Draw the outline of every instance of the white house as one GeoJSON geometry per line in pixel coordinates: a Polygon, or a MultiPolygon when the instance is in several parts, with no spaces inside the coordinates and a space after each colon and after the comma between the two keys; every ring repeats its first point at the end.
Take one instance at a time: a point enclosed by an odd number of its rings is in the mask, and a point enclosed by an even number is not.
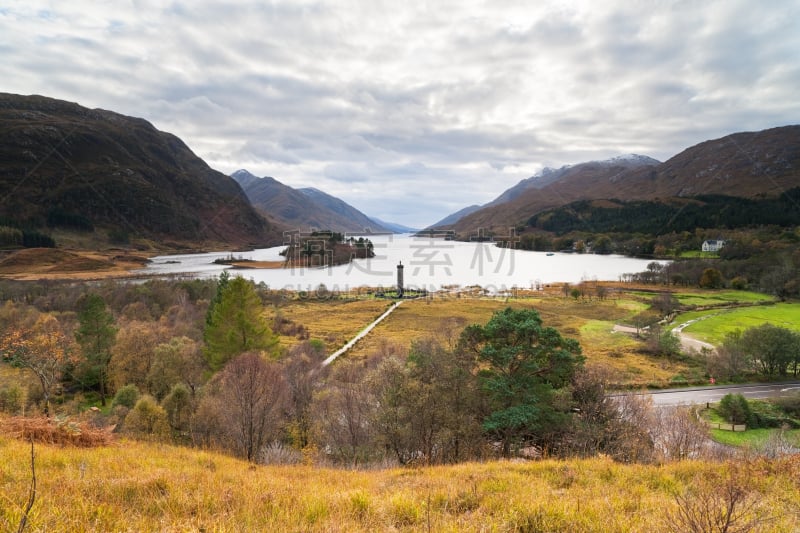
{"type": "Polygon", "coordinates": [[[702,244],[702,252],[718,252],[725,244],[725,240],[705,240],[702,244]]]}

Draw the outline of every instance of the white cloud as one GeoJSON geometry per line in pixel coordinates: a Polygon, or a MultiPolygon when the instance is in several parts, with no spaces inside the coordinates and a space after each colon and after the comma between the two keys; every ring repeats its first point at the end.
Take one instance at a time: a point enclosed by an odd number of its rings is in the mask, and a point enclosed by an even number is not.
{"type": "Polygon", "coordinates": [[[514,183],[541,168],[631,152],[644,153],[663,160],[700,141],[730,133],[799,122],[800,103],[795,94],[800,82],[800,7],[790,0],[759,4],[744,0],[627,2],[528,2],[520,0],[410,2],[318,0],[167,3],[135,0],[115,2],[8,1],[0,10],[0,74],[5,92],[42,94],[142,117],[184,139],[195,152],[224,173],[244,167],[259,175],[271,175],[292,186],[315,186],[340,197],[374,216],[413,225],[426,225],[465,205],[489,201],[514,183]]]}

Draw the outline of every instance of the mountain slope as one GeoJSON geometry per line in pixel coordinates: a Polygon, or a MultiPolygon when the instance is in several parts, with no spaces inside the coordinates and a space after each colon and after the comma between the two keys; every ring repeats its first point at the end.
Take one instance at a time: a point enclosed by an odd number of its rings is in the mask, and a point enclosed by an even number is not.
{"type": "Polygon", "coordinates": [[[774,197],[791,188],[800,186],[800,125],[793,125],[752,132],[735,133],[718,139],[706,141],[685,150],[648,172],[636,172],[624,175],[614,184],[624,199],[639,199],[672,196],[691,196],[703,194],[724,194],[748,198],[764,195],[774,197]]]}
{"type": "Polygon", "coordinates": [[[384,221],[375,217],[370,217],[371,222],[372,221],[377,225],[383,227],[392,232],[400,234],[407,233],[416,233],[420,228],[412,228],[408,226],[401,224],[384,221]]]}
{"type": "Polygon", "coordinates": [[[451,214],[428,227],[431,228],[440,228],[449,226],[455,224],[464,217],[481,209],[484,207],[476,204],[464,208],[456,212],[451,214]]]}
{"type": "Polygon", "coordinates": [[[227,176],[212,169],[175,136],[158,130],[145,120],[40,96],[24,96],[0,93],[0,215],[6,224],[41,228],[49,221],[51,225],[79,226],[84,231],[96,229],[160,241],[170,240],[193,245],[269,245],[281,242],[280,232],[250,206],[237,183],[227,176]]]}
{"type": "Polygon", "coordinates": [[[348,231],[361,231],[368,230],[376,232],[385,232],[390,231],[357,209],[342,200],[315,188],[300,188],[299,191],[312,199],[315,203],[347,220],[352,227],[342,228],[348,231]]]}
{"type": "Polygon", "coordinates": [[[555,170],[547,168],[540,174],[522,181],[479,210],[461,219],[453,227],[459,233],[473,232],[476,228],[492,229],[504,232],[508,227],[515,226],[541,210],[552,208],[577,200],[594,198],[595,191],[612,191],[616,180],[625,173],[641,168],[652,168],[657,161],[653,159],[640,156],[634,158],[618,157],[603,161],[594,161],[573,165],[568,165],[555,170]]]}
{"type": "Polygon", "coordinates": [[[231,175],[241,186],[253,206],[273,216],[282,223],[294,229],[308,230],[312,228],[345,232],[363,232],[367,227],[374,231],[387,231],[373,222],[365,215],[345,202],[316,189],[295,189],[282,183],[271,177],[259,178],[245,170],[240,170],[231,175]]]}
{"type": "Polygon", "coordinates": [[[632,169],[659,165],[659,161],[651,157],[635,154],[628,154],[601,161],[594,161],[577,165],[565,165],[558,169],[547,167],[535,176],[522,180],[516,185],[506,190],[493,201],[488,203],[486,207],[500,204],[512,201],[527,191],[533,189],[540,189],[557,182],[583,170],[584,165],[590,165],[601,168],[606,167],[616,174],[621,169],[632,169]]]}
{"type": "Polygon", "coordinates": [[[507,201],[488,206],[460,220],[454,228],[461,233],[467,233],[477,228],[489,228],[499,230],[522,223],[539,212],[581,200],[613,199],[626,200],[644,200],[705,194],[721,194],[750,198],[762,195],[776,196],[782,192],[800,185],[800,126],[786,126],[752,133],[739,133],[699,144],[687,149],[663,163],[639,165],[632,167],[617,158],[604,162],[592,162],[571,166],[555,180],[539,188],[522,187],[507,201]]]}

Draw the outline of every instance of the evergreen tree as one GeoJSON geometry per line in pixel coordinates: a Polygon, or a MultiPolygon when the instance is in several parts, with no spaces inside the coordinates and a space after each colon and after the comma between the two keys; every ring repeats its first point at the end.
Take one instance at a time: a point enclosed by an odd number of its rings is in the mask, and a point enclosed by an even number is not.
{"type": "Polygon", "coordinates": [[[83,369],[84,382],[90,384],[96,383],[100,394],[101,405],[105,406],[108,393],[108,370],[112,355],[111,350],[116,338],[117,329],[114,324],[114,317],[106,308],[106,304],[102,297],[93,292],[82,297],[78,303],[78,314],[79,326],[75,334],[76,340],[80,344],[84,358],[83,369]]]}
{"type": "Polygon", "coordinates": [[[544,440],[542,436],[557,430],[568,416],[556,407],[556,392],[569,384],[575,371],[583,362],[580,346],[576,340],[563,338],[555,328],[543,326],[539,314],[534,310],[515,310],[507,308],[502,311],[496,312],[485,326],[472,325],[465,329],[461,338],[462,346],[477,353],[480,384],[487,400],[489,413],[483,420],[484,430],[501,442],[503,455],[509,456],[513,445],[544,440]]]}
{"type": "Polygon", "coordinates": [[[220,301],[222,296],[226,289],[230,280],[230,276],[227,270],[223,270],[219,276],[216,285],[216,291],[214,296],[209,303],[209,304],[206,316],[206,325],[210,325],[211,323],[213,313],[216,306],[220,301]]]}
{"type": "Polygon", "coordinates": [[[248,351],[263,351],[272,352],[276,348],[278,340],[269,327],[262,314],[262,303],[252,283],[239,276],[237,276],[226,283],[214,308],[205,330],[206,357],[212,370],[220,370],[231,358],[248,351]]]}

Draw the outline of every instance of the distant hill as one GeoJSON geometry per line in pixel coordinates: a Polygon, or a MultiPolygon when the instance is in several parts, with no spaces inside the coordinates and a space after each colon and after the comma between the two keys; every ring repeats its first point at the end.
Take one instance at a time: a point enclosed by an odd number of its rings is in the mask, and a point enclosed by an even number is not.
{"type": "Polygon", "coordinates": [[[121,241],[141,238],[179,246],[262,246],[282,242],[281,232],[250,206],[237,183],[229,177],[212,169],[175,136],[158,130],[145,120],[41,96],[24,96],[0,93],[0,225],[21,227],[70,230],[97,235],[98,241],[106,239],[106,233],[121,241]]]}
{"type": "Polygon", "coordinates": [[[389,222],[384,221],[375,217],[370,217],[371,220],[377,225],[385,228],[394,233],[416,233],[420,228],[413,228],[400,224],[389,222]]]}
{"type": "Polygon", "coordinates": [[[313,200],[314,203],[342,217],[348,221],[349,227],[343,226],[339,228],[332,227],[330,228],[339,231],[362,231],[366,230],[374,232],[388,232],[390,230],[347,203],[340,199],[315,188],[302,188],[298,190],[313,200]]]}
{"type": "Polygon", "coordinates": [[[464,208],[456,212],[451,214],[439,221],[424,229],[448,227],[456,223],[464,217],[481,209],[483,206],[475,204],[464,208]]]}
{"type": "Polygon", "coordinates": [[[239,170],[231,175],[239,183],[253,206],[274,217],[282,224],[295,229],[307,230],[312,228],[342,232],[363,232],[367,228],[374,232],[384,232],[389,230],[376,224],[365,215],[345,202],[314,188],[295,189],[271,177],[259,178],[245,170],[239,170]]]}
{"type": "Polygon", "coordinates": [[[664,199],[714,194],[748,198],[764,196],[775,197],[787,190],[800,186],[800,126],[787,126],[751,133],[739,133],[699,144],[687,149],[663,163],[642,156],[617,158],[608,161],[583,163],[559,169],[557,178],[552,172],[544,176],[546,184],[535,179],[525,180],[485,207],[459,220],[453,228],[464,235],[477,228],[488,228],[503,231],[508,227],[523,224],[538,213],[582,200],[614,199],[623,201],[664,199]]]}

